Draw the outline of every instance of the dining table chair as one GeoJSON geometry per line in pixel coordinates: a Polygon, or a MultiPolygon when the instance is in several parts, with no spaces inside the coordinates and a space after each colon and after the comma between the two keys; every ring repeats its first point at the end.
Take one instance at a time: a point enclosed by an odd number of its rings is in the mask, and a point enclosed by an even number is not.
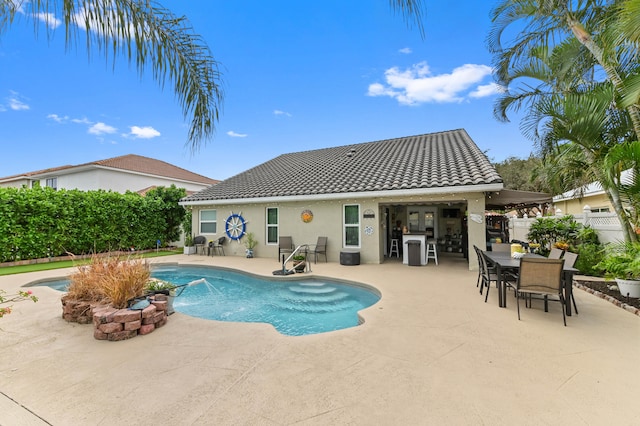
{"type": "MultiPolygon", "coordinates": [[[[484,289],[486,286],[485,303],[488,301],[489,290],[492,282],[495,282],[497,287],[500,278],[497,274],[496,269],[492,267],[489,260],[483,251],[478,249],[478,253],[480,264],[481,281],[480,288],[480,294],[482,295],[484,289]]],[[[508,278],[512,277],[514,276],[504,273],[502,278],[504,283],[509,286],[513,285],[513,281],[508,278]]]]}
{"type": "Polygon", "coordinates": [[[564,252],[564,250],[554,247],[552,247],[550,252],[548,256],[549,259],[561,259],[564,252]]]}
{"type": "Polygon", "coordinates": [[[516,287],[516,294],[518,318],[520,320],[519,296],[524,296],[525,300],[525,306],[531,308],[531,296],[534,294],[544,296],[546,305],[546,298],[550,296],[557,296],[561,302],[563,319],[564,324],[566,327],[565,304],[566,303],[563,293],[563,284],[562,280],[564,261],[563,259],[555,259],[531,257],[524,257],[520,259],[520,265],[516,287]]]}
{"type": "MultiPolygon", "coordinates": [[[[571,252],[567,251],[568,252],[565,252],[563,257],[564,261],[564,264],[565,268],[570,267],[568,268],[573,268],[577,260],[579,254],[571,252]]],[[[571,296],[571,301],[575,310],[576,314],[579,314],[575,300],[575,298],[572,291],[571,296]]],[[[565,283],[565,285],[572,285],[572,283],[565,283]]]]}
{"type": "Polygon", "coordinates": [[[510,252],[511,250],[511,244],[507,243],[492,243],[491,246],[491,250],[495,252],[510,252]]]}

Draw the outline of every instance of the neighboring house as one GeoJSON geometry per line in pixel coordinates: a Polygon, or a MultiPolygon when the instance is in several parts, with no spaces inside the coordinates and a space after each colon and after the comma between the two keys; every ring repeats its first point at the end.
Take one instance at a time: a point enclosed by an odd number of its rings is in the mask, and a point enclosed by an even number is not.
{"type": "MultiPolygon", "coordinates": [[[[328,236],[328,261],[338,261],[344,249],[359,250],[361,263],[382,263],[387,253],[398,220],[410,233],[431,235],[442,244],[441,249],[450,241],[463,244],[464,252],[475,245],[485,248],[485,194],[503,189],[503,181],[487,158],[463,129],[281,155],[273,159],[183,199],[180,203],[193,209],[193,233],[212,240],[224,235],[235,237],[244,230],[254,233],[260,243],[255,249],[256,256],[278,258],[279,236],[292,236],[295,245],[315,244],[318,236],[328,236]]],[[[244,247],[239,240],[229,243],[225,252],[244,256],[244,247]]],[[[469,256],[471,268],[477,267],[477,256],[469,256]]]]}
{"type": "MultiPolygon", "coordinates": [[[[592,213],[606,213],[615,211],[608,197],[599,182],[594,182],[581,188],[574,189],[553,197],[554,208],[562,210],[562,214],[577,215],[583,213],[585,206],[589,206],[592,213]]],[[[622,172],[621,179],[623,183],[631,183],[632,179],[632,172],[630,169],[622,172]]]]}
{"type": "Polygon", "coordinates": [[[179,188],[185,188],[188,193],[196,192],[215,184],[219,181],[191,172],[163,161],[132,154],[106,159],[78,165],[69,165],[0,178],[0,187],[26,187],[30,188],[37,184],[57,189],[100,190],[109,190],[122,193],[128,191],[144,193],[154,187],[163,186],[168,187],[174,184],[179,188]]]}

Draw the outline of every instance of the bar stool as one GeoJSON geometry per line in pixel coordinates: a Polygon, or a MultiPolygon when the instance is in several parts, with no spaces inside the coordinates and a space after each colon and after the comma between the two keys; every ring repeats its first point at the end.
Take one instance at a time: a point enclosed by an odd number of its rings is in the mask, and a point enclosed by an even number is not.
{"type": "Polygon", "coordinates": [[[399,240],[397,239],[391,239],[391,245],[389,255],[389,257],[392,257],[395,251],[395,253],[397,258],[399,258],[399,240]]]}
{"type": "Polygon", "coordinates": [[[430,259],[434,259],[436,264],[437,265],[438,265],[438,261],[436,245],[436,240],[434,239],[430,239],[426,241],[426,264],[428,264],[429,260],[430,259]]]}

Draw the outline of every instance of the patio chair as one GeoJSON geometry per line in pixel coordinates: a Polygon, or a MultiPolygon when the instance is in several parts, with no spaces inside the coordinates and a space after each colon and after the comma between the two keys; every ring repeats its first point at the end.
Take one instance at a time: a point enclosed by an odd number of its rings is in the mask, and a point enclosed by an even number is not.
{"type": "Polygon", "coordinates": [[[317,258],[318,254],[322,254],[325,258],[325,262],[327,262],[327,258],[326,249],[328,237],[318,237],[316,245],[310,250],[309,254],[313,254],[314,258],[314,263],[317,263],[317,258]]]}
{"type": "Polygon", "coordinates": [[[278,260],[281,260],[281,254],[291,253],[294,251],[294,247],[293,243],[292,238],[291,236],[280,236],[279,239],[278,260]]]}
{"type": "Polygon", "coordinates": [[[205,247],[207,246],[207,240],[205,236],[199,235],[194,238],[194,245],[196,249],[196,254],[198,254],[198,250],[200,249],[201,250],[201,254],[204,254],[205,247]]]}
{"type": "MultiPolygon", "coordinates": [[[[563,257],[565,269],[566,268],[573,268],[578,257],[578,254],[572,252],[566,251],[563,257]]],[[[571,299],[576,314],[579,314],[573,293],[572,291],[571,293],[571,299]]],[[[565,285],[572,285],[572,283],[565,283],[565,285]]]]}
{"type": "Polygon", "coordinates": [[[226,236],[221,236],[216,240],[211,243],[210,244],[210,250],[211,248],[210,254],[216,254],[216,253],[220,254],[225,255],[224,248],[223,246],[226,240],[226,236]]]}
{"type": "Polygon", "coordinates": [[[553,247],[550,252],[548,256],[549,259],[561,259],[564,252],[564,250],[554,247],[553,247]]]}
{"type": "Polygon", "coordinates": [[[562,312],[564,325],[566,326],[565,303],[563,292],[562,280],[564,260],[560,259],[537,258],[523,257],[520,261],[520,266],[516,288],[516,294],[518,317],[520,321],[520,312],[519,305],[520,295],[524,296],[526,306],[531,307],[531,295],[535,294],[544,296],[545,298],[549,296],[558,296],[562,306],[562,312]]]}
{"type": "Polygon", "coordinates": [[[492,251],[497,252],[509,252],[510,254],[511,248],[511,244],[507,243],[492,243],[491,245],[492,251]]]}
{"type": "MultiPolygon", "coordinates": [[[[476,287],[479,287],[483,274],[483,266],[482,268],[483,262],[481,250],[475,244],[473,247],[478,259],[478,274],[476,287]]],[[[495,268],[490,267],[490,269],[493,269],[493,273],[495,274],[495,268]]],[[[482,294],[482,289],[480,289],[480,293],[482,294]]]]}
{"type": "Polygon", "coordinates": [[[497,275],[495,269],[489,266],[489,262],[484,253],[479,249],[477,249],[480,265],[480,274],[481,278],[480,285],[480,294],[482,295],[484,287],[486,287],[485,302],[487,302],[491,282],[495,282],[497,287],[499,278],[497,275]]]}

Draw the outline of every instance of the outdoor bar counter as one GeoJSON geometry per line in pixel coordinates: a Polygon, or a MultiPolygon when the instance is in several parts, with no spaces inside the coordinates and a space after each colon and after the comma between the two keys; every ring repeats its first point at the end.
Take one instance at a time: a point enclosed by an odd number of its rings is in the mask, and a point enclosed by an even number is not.
{"type": "Polygon", "coordinates": [[[426,237],[424,233],[407,233],[403,235],[403,264],[409,265],[409,253],[407,241],[412,240],[420,240],[420,265],[426,265],[426,248],[425,244],[426,240],[426,237]]]}

